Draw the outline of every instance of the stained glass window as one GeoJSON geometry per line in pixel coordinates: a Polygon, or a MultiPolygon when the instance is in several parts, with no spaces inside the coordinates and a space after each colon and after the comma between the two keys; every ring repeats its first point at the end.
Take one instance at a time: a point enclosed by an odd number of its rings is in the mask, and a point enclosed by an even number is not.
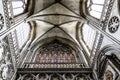
{"type": "Polygon", "coordinates": [[[61,43],[57,41],[57,43],[55,40],[54,42],[47,44],[42,47],[39,52],[36,56],[35,62],[42,63],[69,63],[76,62],[75,57],[72,53],[72,49],[68,46],[61,43]]]}

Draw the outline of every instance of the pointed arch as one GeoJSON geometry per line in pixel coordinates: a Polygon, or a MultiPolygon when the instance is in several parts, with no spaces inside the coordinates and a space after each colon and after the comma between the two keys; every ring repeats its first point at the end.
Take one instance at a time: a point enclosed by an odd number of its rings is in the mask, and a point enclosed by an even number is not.
{"type": "Polygon", "coordinates": [[[117,69],[120,70],[119,67],[120,67],[119,63],[120,64],[119,62],[120,60],[119,54],[120,56],[119,52],[120,54],[120,47],[116,46],[118,45],[114,45],[110,44],[112,45],[108,45],[104,47],[100,50],[99,51],[97,55],[96,53],[94,60],[96,64],[97,74],[99,79],[102,79],[105,72],[106,72],[106,68],[110,65],[111,67],[111,65],[107,63],[110,63],[115,66],[112,68],[116,68],[117,69]]]}

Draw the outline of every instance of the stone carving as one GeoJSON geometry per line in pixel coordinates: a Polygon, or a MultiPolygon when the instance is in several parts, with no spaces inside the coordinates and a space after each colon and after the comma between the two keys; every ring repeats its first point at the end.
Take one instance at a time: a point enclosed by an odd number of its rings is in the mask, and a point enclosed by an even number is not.
{"type": "Polygon", "coordinates": [[[106,80],[113,80],[113,73],[111,71],[107,70],[105,73],[106,80]]]}
{"type": "Polygon", "coordinates": [[[12,71],[11,67],[11,63],[9,59],[9,53],[8,51],[0,67],[1,75],[3,80],[6,80],[10,78],[10,71],[11,73],[10,68],[12,71]]]}
{"type": "Polygon", "coordinates": [[[10,79],[13,74],[13,67],[11,59],[11,54],[9,53],[7,47],[8,49],[8,44],[6,43],[2,40],[0,42],[0,80],[2,79],[3,80],[10,80],[10,79]]]}
{"type": "Polygon", "coordinates": [[[108,30],[112,33],[114,33],[118,30],[119,26],[119,18],[117,16],[113,16],[110,20],[108,26],[108,30]]]}
{"type": "Polygon", "coordinates": [[[8,68],[7,64],[3,63],[1,66],[2,75],[2,79],[5,80],[7,79],[8,75],[8,68]]]}
{"type": "Polygon", "coordinates": [[[4,25],[4,19],[1,13],[0,16],[0,29],[1,31],[4,25]]]}

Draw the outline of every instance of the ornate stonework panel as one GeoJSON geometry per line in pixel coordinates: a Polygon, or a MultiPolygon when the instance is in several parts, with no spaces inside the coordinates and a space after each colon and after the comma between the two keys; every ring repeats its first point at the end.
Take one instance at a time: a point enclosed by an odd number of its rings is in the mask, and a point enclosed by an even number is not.
{"type": "Polygon", "coordinates": [[[9,51],[8,45],[5,41],[1,40],[0,43],[0,51],[1,49],[0,54],[0,59],[1,57],[0,62],[0,80],[2,79],[3,80],[10,80],[14,73],[13,62],[12,64],[12,59],[11,55],[9,51]]]}
{"type": "Polygon", "coordinates": [[[118,30],[119,26],[119,22],[120,22],[118,17],[117,16],[113,16],[109,21],[108,28],[109,32],[114,33],[118,30]]]}

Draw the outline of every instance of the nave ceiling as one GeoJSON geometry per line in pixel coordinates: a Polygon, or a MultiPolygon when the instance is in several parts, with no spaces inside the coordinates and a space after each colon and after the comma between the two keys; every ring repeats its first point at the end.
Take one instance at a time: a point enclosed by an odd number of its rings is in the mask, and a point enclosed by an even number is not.
{"type": "MultiPolygon", "coordinates": [[[[83,23],[82,17],[80,17],[79,7],[80,1],[78,0],[73,0],[75,1],[71,0],[36,0],[35,2],[34,13],[33,15],[29,17],[26,21],[34,21],[36,25],[35,24],[36,32],[36,38],[37,38],[51,30],[52,28],[57,27],[58,27],[63,30],[66,34],[67,35],[72,38],[75,40],[73,41],[78,43],[77,39],[78,37],[77,32],[79,31],[77,31],[82,23],[83,23]]],[[[60,32],[56,30],[55,30],[53,31],[55,32],[49,33],[49,35],[53,35],[54,33],[54,36],[62,37],[66,36],[61,33],[61,35],[56,34],[60,32]]]]}
{"type": "MultiPolygon", "coordinates": [[[[36,45],[41,45],[51,41],[52,40],[56,39],[60,41],[73,47],[74,49],[77,45],[77,48],[80,54],[81,58],[81,60],[82,58],[84,63],[84,60],[86,64],[87,60],[86,62],[85,57],[83,53],[81,53],[83,49],[80,43],[80,39],[82,38],[81,34],[82,30],[81,27],[83,26],[84,20],[80,15],[80,8],[79,10],[80,4],[80,0],[36,0],[35,2],[34,11],[33,15],[27,18],[26,21],[29,22],[33,22],[34,24],[35,32],[34,36],[35,36],[30,48],[32,49],[33,48],[38,46],[36,45]],[[72,42],[73,44],[70,43],[72,42]]],[[[88,66],[88,63],[87,64],[88,66]]]]}
{"type": "Polygon", "coordinates": [[[0,32],[0,48],[1,52],[0,57],[0,74],[2,73],[0,80],[4,78],[4,80],[15,80],[22,79],[20,80],[34,79],[38,80],[39,79],[43,79],[41,80],[47,79],[51,80],[56,79],[66,80],[66,79],[94,80],[100,79],[101,80],[107,80],[107,76],[110,77],[109,75],[105,75],[111,73],[111,79],[116,80],[120,80],[120,71],[119,67],[120,67],[119,62],[120,56],[119,54],[120,50],[119,46],[120,42],[120,38],[119,36],[120,32],[119,25],[120,20],[119,13],[119,7],[120,0],[1,0],[0,3],[2,13],[0,13],[1,20],[0,27],[1,27],[0,32]]]}

